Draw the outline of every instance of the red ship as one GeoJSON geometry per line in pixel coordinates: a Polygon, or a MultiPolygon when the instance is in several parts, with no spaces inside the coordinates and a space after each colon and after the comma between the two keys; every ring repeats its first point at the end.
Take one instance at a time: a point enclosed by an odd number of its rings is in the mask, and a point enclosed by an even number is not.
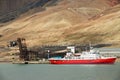
{"type": "Polygon", "coordinates": [[[99,54],[99,52],[92,50],[91,49],[88,53],[88,51],[82,52],[82,53],[78,55],[79,54],[66,53],[65,57],[60,59],[52,58],[49,59],[50,63],[53,64],[113,64],[115,62],[116,58],[117,57],[105,57],[99,54]]]}

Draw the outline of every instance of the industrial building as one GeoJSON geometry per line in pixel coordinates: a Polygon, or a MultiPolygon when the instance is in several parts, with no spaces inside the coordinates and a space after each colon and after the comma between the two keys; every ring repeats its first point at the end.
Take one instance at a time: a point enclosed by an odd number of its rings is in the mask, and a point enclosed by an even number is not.
{"type": "Polygon", "coordinates": [[[115,56],[120,57],[120,48],[93,48],[98,51],[99,51],[99,53],[105,56],[115,56]]]}

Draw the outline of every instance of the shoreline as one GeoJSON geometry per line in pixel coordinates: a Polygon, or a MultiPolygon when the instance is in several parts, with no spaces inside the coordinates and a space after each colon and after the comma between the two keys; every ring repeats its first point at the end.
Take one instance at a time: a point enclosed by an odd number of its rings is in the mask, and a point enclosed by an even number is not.
{"type": "MultiPolygon", "coordinates": [[[[5,63],[18,64],[49,64],[51,63],[47,60],[43,61],[0,61],[0,63],[5,63]]],[[[116,63],[120,63],[120,58],[117,58],[115,62],[116,63]]]]}
{"type": "Polygon", "coordinates": [[[120,58],[117,58],[115,62],[120,62],[120,58]]]}

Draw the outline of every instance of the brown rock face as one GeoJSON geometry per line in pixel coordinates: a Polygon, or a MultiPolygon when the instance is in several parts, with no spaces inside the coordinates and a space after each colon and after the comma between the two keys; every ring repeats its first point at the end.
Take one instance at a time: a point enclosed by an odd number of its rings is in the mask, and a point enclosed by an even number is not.
{"type": "Polygon", "coordinates": [[[120,0],[109,0],[111,1],[110,5],[113,6],[114,6],[120,3],[120,0]]]}

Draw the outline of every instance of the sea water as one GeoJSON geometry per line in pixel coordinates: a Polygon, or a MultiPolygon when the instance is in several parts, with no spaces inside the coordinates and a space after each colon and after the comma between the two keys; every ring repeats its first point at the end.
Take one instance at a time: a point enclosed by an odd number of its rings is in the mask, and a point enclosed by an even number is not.
{"type": "Polygon", "coordinates": [[[116,63],[111,65],[104,64],[106,65],[101,64],[103,65],[60,65],[44,64],[16,64],[4,63],[0,63],[0,80],[120,80],[120,63],[116,63]]]}

